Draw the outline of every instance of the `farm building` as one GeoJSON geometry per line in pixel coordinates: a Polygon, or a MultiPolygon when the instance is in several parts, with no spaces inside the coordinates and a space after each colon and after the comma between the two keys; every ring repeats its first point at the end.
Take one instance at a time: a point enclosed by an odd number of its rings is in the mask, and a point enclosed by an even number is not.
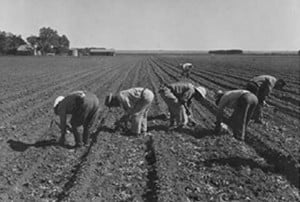
{"type": "Polygon", "coordinates": [[[79,49],[77,48],[72,48],[68,51],[70,52],[68,53],[70,56],[79,57],[79,49]]]}
{"type": "Polygon", "coordinates": [[[33,47],[29,46],[31,45],[25,44],[24,45],[20,45],[17,49],[17,54],[20,55],[33,55],[34,50],[33,47]]]}
{"type": "Polygon", "coordinates": [[[113,49],[96,48],[95,48],[90,48],[89,50],[89,54],[92,56],[114,56],[115,54],[115,50],[113,49]]]}

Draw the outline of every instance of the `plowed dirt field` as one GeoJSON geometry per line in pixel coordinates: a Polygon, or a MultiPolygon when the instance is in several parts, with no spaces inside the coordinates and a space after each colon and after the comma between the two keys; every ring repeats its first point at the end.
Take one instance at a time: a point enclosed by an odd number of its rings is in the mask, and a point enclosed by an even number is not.
{"type": "Polygon", "coordinates": [[[178,56],[156,55],[151,56],[133,55],[111,57],[0,57],[0,201],[160,201],[276,201],[300,201],[299,188],[300,132],[300,56],[234,56],[188,55],[178,56]],[[156,95],[150,111],[148,135],[136,137],[127,136],[114,129],[114,122],[122,116],[122,109],[114,109],[111,113],[103,105],[98,130],[92,136],[92,140],[89,146],[78,149],[73,149],[74,140],[71,134],[67,135],[68,146],[61,147],[56,142],[60,134],[57,127],[49,125],[54,116],[52,108],[53,101],[57,96],[76,90],[88,90],[95,93],[102,104],[107,93],[126,89],[137,86],[150,88],[156,95]],[[269,74],[286,80],[287,85],[282,91],[274,90],[268,103],[271,107],[264,109],[265,125],[250,123],[245,143],[238,141],[231,134],[215,135],[213,131],[216,111],[213,98],[214,92],[219,89],[224,90],[242,88],[251,77],[261,74],[269,74]],[[168,122],[165,118],[167,107],[157,92],[161,82],[174,82],[184,80],[205,86],[209,90],[207,102],[201,103],[193,101],[193,114],[200,124],[194,129],[167,131],[168,122]],[[195,66],[190,79],[179,78],[181,71],[175,66],[181,62],[192,62],[195,66]]]}

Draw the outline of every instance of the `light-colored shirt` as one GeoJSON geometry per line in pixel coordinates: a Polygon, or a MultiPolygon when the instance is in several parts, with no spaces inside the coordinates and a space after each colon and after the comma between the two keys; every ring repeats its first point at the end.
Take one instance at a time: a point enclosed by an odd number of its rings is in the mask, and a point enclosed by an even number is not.
{"type": "Polygon", "coordinates": [[[135,87],[137,88],[133,88],[126,90],[120,91],[118,95],[121,105],[125,111],[129,114],[135,113],[134,112],[134,108],[137,103],[141,100],[143,92],[144,92],[145,88],[139,87],[135,87]]]}
{"type": "Polygon", "coordinates": [[[261,90],[264,92],[265,96],[269,96],[277,81],[277,80],[274,76],[266,75],[259,75],[261,76],[257,76],[251,79],[250,81],[256,83],[260,88],[266,81],[268,82],[266,86],[266,89],[261,90]]]}
{"type": "Polygon", "coordinates": [[[182,65],[182,69],[185,70],[189,70],[194,66],[190,63],[185,63],[183,64],[182,65]]]}
{"type": "Polygon", "coordinates": [[[189,83],[182,82],[178,82],[168,85],[168,86],[171,90],[172,93],[181,101],[186,102],[190,100],[194,94],[195,92],[195,88],[193,84],[189,83]]]}

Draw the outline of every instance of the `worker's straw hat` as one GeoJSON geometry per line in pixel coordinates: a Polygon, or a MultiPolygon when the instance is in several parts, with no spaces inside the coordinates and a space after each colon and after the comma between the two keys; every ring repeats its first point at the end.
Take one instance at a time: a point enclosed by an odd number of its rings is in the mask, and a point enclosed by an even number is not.
{"type": "Polygon", "coordinates": [[[112,98],[113,96],[111,92],[110,94],[106,96],[105,101],[105,106],[110,107],[111,106],[112,98]]]}
{"type": "Polygon", "coordinates": [[[200,86],[195,88],[196,92],[200,93],[203,98],[205,98],[207,93],[206,89],[204,87],[200,86]]]}
{"type": "Polygon", "coordinates": [[[62,96],[59,96],[55,99],[53,107],[54,108],[66,97],[62,96]]]}

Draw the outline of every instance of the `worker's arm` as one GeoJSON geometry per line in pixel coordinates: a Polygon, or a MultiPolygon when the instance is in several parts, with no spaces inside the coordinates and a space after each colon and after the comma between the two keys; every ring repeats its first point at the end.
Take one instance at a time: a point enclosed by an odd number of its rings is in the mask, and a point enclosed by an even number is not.
{"type": "Polygon", "coordinates": [[[219,103],[218,109],[217,113],[216,120],[215,132],[219,133],[221,129],[221,124],[223,120],[223,115],[224,109],[227,103],[226,100],[222,99],[221,100],[219,103]]]}
{"type": "Polygon", "coordinates": [[[182,95],[182,96],[179,101],[183,104],[188,102],[189,99],[190,101],[190,98],[194,95],[195,91],[193,87],[190,87],[186,89],[182,95]]]}
{"type": "Polygon", "coordinates": [[[66,127],[67,129],[66,124],[66,113],[64,112],[62,112],[59,114],[60,118],[60,124],[61,136],[64,137],[66,133],[66,127]]]}

